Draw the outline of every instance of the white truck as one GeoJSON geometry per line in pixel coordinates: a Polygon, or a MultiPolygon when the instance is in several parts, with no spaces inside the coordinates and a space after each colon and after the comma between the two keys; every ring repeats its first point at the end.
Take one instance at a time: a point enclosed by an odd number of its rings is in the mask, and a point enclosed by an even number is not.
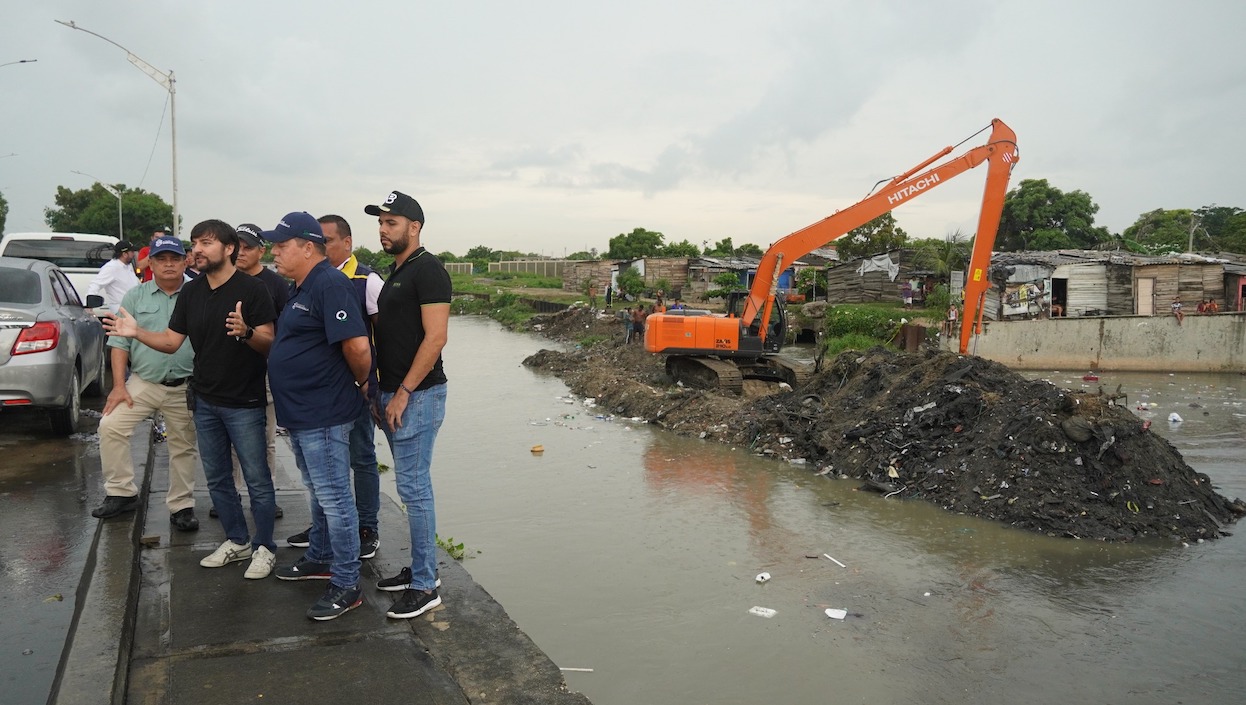
{"type": "MultiPolygon", "coordinates": [[[[37,233],[6,233],[0,241],[0,256],[16,257],[45,260],[57,265],[67,276],[75,288],[81,300],[85,303],[88,287],[100,268],[111,259],[117,238],[109,235],[76,233],[55,233],[51,232],[37,233]]],[[[97,314],[107,309],[99,308],[97,314]]]]}

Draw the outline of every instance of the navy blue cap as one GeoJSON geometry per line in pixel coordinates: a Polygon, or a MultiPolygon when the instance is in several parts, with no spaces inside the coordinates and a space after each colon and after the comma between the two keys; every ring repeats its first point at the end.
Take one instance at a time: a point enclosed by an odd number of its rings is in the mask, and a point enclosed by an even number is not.
{"type": "Polygon", "coordinates": [[[168,237],[161,237],[153,241],[150,247],[149,253],[149,257],[166,252],[173,252],[184,257],[186,253],[182,243],[179,239],[168,237]]]}
{"type": "Polygon", "coordinates": [[[285,215],[273,230],[263,232],[261,237],[270,242],[277,243],[282,242],[295,238],[302,238],[317,243],[326,243],[319,221],[307,212],[292,212],[285,215]]]}

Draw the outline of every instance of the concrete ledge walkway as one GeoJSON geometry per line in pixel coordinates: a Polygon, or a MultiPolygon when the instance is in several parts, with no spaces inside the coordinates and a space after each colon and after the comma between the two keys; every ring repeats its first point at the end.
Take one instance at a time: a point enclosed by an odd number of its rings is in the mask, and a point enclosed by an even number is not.
{"type": "MultiPolygon", "coordinates": [[[[145,511],[101,523],[78,598],[77,612],[51,703],[121,705],[350,702],[587,704],[584,695],[568,692],[560,671],[458,562],[440,553],[443,606],[413,620],[392,620],[384,615],[398,594],[374,590],[374,582],[408,564],[409,548],[404,514],[394,502],[383,499],[380,551],[363,565],[364,605],[336,619],[321,623],[306,618],[305,611],[324,592],[325,581],[246,580],[247,561],[207,570],[197,562],[225,539],[218,522],[207,515],[211,502],[202,486],[196,493],[199,532],[172,532],[164,502],[167,462],[162,444],[149,454],[145,440],[135,439],[136,462],[146,460],[145,511]]],[[[296,561],[304,549],[285,547],[284,539],[309,525],[308,504],[287,441],[278,438],[278,501],[286,515],[277,522],[278,566],[296,561]]]]}

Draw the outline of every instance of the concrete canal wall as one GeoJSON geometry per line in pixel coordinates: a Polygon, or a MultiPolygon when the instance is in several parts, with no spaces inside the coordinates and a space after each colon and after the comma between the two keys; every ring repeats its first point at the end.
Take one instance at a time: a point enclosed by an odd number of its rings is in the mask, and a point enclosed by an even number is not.
{"type": "MultiPolygon", "coordinates": [[[[968,352],[1020,369],[1082,369],[1191,372],[1246,372],[1246,313],[1224,313],[1212,315],[1186,315],[1180,327],[1173,316],[1124,316],[985,322],[983,334],[971,339],[968,352]]],[[[948,347],[955,350],[957,338],[948,347]]]]}

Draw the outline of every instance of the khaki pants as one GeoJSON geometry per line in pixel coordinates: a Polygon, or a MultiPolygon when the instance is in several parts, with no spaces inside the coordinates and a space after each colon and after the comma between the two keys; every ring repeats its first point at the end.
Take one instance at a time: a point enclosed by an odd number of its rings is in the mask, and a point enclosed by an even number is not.
{"type": "Polygon", "coordinates": [[[126,383],[126,389],[133,401],[133,408],[123,403],[101,418],[99,429],[102,470],[107,495],[129,497],[137,496],[130,440],[136,428],[158,411],[163,413],[166,421],[169,464],[169,487],[165,502],[171,514],[194,506],[193,494],[198,455],[196,447],[196,435],[190,413],[186,407],[186,385],[169,387],[144,381],[132,373],[126,383]]]}

